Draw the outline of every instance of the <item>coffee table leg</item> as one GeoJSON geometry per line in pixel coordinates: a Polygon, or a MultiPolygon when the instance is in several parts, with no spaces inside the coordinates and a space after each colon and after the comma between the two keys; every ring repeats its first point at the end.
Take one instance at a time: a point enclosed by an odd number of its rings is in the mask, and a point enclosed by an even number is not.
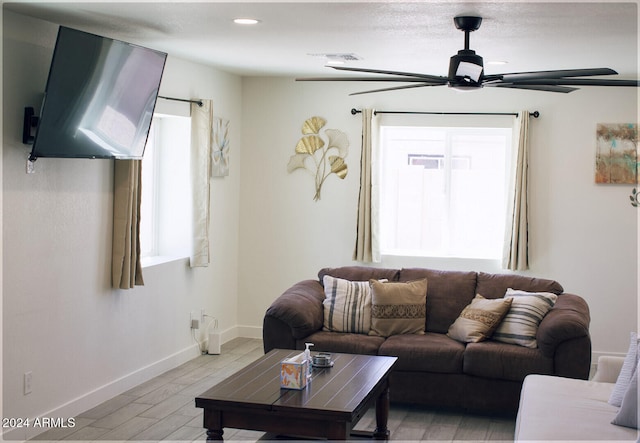
{"type": "Polygon", "coordinates": [[[223,440],[223,436],[222,415],[221,411],[216,410],[204,409],[204,427],[208,430],[206,431],[207,437],[207,441],[219,441],[223,440]]]}
{"type": "Polygon", "coordinates": [[[385,388],[377,399],[376,402],[376,429],[373,434],[373,438],[379,440],[389,440],[390,432],[387,427],[387,424],[389,412],[389,389],[388,382],[385,388]]]}
{"type": "Polygon", "coordinates": [[[223,430],[215,430],[209,429],[206,431],[207,437],[207,441],[222,441],[223,439],[223,430]]]}

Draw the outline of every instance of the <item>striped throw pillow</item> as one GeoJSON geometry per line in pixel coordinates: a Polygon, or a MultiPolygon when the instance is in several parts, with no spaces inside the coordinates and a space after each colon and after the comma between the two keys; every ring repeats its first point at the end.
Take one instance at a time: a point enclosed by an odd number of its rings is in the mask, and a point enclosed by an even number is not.
{"type": "Polygon", "coordinates": [[[324,320],[323,329],[326,331],[368,334],[371,327],[371,291],[368,281],[351,281],[324,275],[323,280],[325,299],[323,302],[324,312],[324,320]]]}
{"type": "Polygon", "coordinates": [[[547,313],[554,305],[557,299],[557,295],[549,292],[529,292],[508,288],[504,298],[512,298],[512,303],[510,309],[494,333],[492,338],[497,341],[514,344],[530,348],[537,348],[537,343],[536,336],[539,324],[547,313]]]}

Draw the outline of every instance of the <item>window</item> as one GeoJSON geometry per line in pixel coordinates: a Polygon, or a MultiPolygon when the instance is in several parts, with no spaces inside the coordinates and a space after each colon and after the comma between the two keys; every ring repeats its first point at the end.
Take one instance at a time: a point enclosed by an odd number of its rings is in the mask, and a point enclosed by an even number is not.
{"type": "Polygon", "coordinates": [[[381,126],[380,141],[380,245],[382,254],[392,255],[497,259],[501,257],[503,245],[508,173],[512,135],[510,128],[411,127],[406,126],[381,126]]]}
{"type": "Polygon", "coordinates": [[[140,229],[142,262],[144,266],[171,259],[188,257],[191,251],[192,213],[190,174],[190,118],[155,114],[154,116],[142,163],[141,225],[140,229]]]}

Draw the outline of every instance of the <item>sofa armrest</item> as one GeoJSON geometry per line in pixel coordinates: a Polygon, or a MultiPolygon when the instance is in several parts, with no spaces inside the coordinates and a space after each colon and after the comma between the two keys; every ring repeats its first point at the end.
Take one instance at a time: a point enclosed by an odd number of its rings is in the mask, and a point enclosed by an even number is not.
{"type": "Polygon", "coordinates": [[[536,338],[541,352],[546,356],[554,359],[554,373],[558,375],[575,378],[587,379],[589,374],[591,361],[591,343],[589,331],[590,317],[589,308],[585,300],[578,295],[566,293],[559,295],[554,307],[547,314],[540,323],[536,338]]]}
{"type": "Polygon", "coordinates": [[[324,319],[323,299],[325,299],[324,290],[318,280],[304,280],[294,285],[277,298],[266,311],[263,323],[263,344],[265,353],[275,348],[295,349],[296,340],[306,337],[322,328],[324,319]]]}
{"type": "Polygon", "coordinates": [[[611,383],[616,383],[618,377],[624,363],[625,357],[613,356],[601,356],[598,358],[597,369],[592,381],[611,383]]]}

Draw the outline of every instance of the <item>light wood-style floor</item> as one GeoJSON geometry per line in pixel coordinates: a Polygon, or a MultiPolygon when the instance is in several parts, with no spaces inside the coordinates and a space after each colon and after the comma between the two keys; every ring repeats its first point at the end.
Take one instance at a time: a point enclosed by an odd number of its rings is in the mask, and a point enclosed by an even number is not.
{"type": "MultiPolygon", "coordinates": [[[[221,355],[203,355],[148,381],[77,416],[76,427],[51,429],[33,439],[40,441],[147,441],[202,442],[206,440],[201,409],[195,407],[194,398],[239,369],[263,355],[262,340],[240,338],[223,345],[221,355]]],[[[424,441],[433,442],[472,441],[477,442],[492,441],[513,442],[515,419],[460,414],[392,404],[388,424],[393,441],[424,441]]],[[[238,441],[245,442],[270,440],[275,436],[253,431],[226,429],[224,436],[227,441],[238,441]]],[[[358,424],[357,429],[374,429],[375,411],[369,411],[358,424]]]]}

